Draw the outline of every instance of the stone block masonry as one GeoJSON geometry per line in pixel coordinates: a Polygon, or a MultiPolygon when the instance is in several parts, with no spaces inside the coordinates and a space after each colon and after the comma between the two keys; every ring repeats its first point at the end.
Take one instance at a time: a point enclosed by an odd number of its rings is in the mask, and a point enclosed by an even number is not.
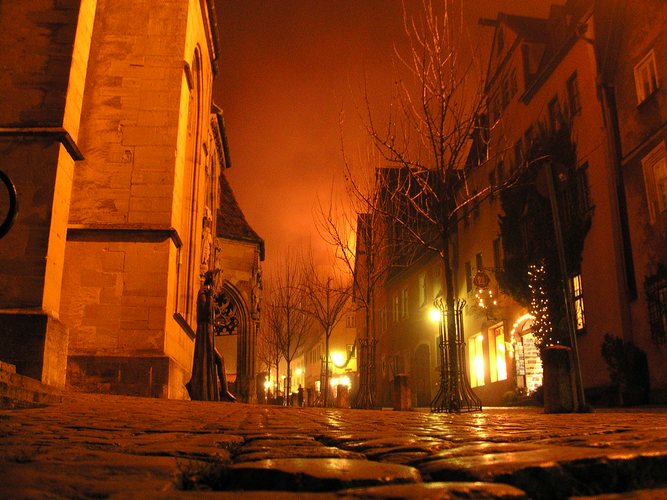
{"type": "Polygon", "coordinates": [[[173,316],[192,310],[192,301],[198,284],[201,220],[205,201],[203,165],[197,162],[210,119],[212,70],[205,22],[198,0],[164,0],[158,3],[132,0],[98,0],[82,109],[80,147],[86,156],[74,172],[63,285],[62,318],[70,327],[68,383],[78,389],[159,397],[183,397],[191,366],[193,317],[173,316]],[[195,89],[187,84],[196,57],[201,85],[195,89]]]}
{"type": "Polygon", "coordinates": [[[25,0],[20,2],[3,2],[0,6],[0,65],[3,69],[0,79],[3,97],[0,101],[0,167],[16,185],[20,210],[14,226],[0,246],[0,281],[4,284],[0,293],[0,359],[14,363],[18,373],[58,387],[64,386],[68,334],[66,326],[58,319],[67,226],[74,162],[83,158],[77,144],[84,88],[96,1],[25,0]]]}

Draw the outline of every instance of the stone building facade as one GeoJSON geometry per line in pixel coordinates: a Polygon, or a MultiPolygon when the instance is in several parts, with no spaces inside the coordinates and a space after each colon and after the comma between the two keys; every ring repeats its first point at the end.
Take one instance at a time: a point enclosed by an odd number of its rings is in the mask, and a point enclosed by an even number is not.
{"type": "MultiPolygon", "coordinates": [[[[498,219],[503,213],[499,190],[507,178],[527,165],[528,153],[540,130],[549,132],[568,121],[576,148],[573,174],[577,181],[576,196],[568,199],[563,214],[580,213],[591,219],[578,268],[569,269],[569,292],[574,306],[576,334],[584,389],[594,404],[624,404],[644,401],[665,402],[665,341],[667,329],[667,272],[665,232],[667,162],[665,152],[665,96],[661,78],[665,72],[665,31],[667,11],[663,2],[651,2],[630,8],[626,2],[598,2],[591,0],[570,0],[563,5],[553,6],[546,19],[500,13],[495,19],[481,20],[493,33],[485,90],[485,120],[488,126],[469,159],[461,173],[469,196],[495,186],[500,188],[458,221],[454,267],[456,295],[467,302],[462,314],[467,378],[484,405],[498,405],[518,394],[533,393],[542,383],[542,366],[535,340],[535,326],[529,309],[503,294],[496,277],[506,263],[498,219]],[[637,373],[612,373],[602,352],[609,338],[624,341],[622,351],[613,354],[637,373]],[[643,370],[650,384],[650,394],[642,386],[643,370]],[[479,272],[488,282],[482,287],[475,278],[479,272]]],[[[387,275],[376,296],[377,365],[376,369],[378,405],[390,402],[393,380],[397,374],[408,374],[414,404],[424,406],[437,393],[439,376],[437,325],[427,320],[432,302],[442,291],[442,265],[436,257],[422,256],[406,267],[387,275]]],[[[527,245],[535,230],[526,228],[527,245]]]]}
{"type": "MultiPolygon", "coordinates": [[[[46,383],[83,390],[183,399],[191,370],[196,319],[195,299],[203,273],[219,264],[216,238],[225,170],[230,164],[221,112],[212,103],[212,84],[217,71],[218,41],[214,3],[209,0],[167,0],[158,3],[129,0],[32,0],[2,4],[0,19],[6,40],[27,40],[25,44],[3,43],[16,49],[2,55],[9,70],[3,86],[12,93],[2,110],[2,146],[9,175],[15,179],[22,208],[14,228],[2,242],[3,280],[9,284],[2,299],[3,329],[14,332],[19,321],[25,335],[26,319],[45,325],[35,334],[43,340],[44,375],[34,372],[35,358],[23,363],[10,348],[1,357],[46,383]]],[[[248,358],[244,369],[254,370],[254,363],[248,358]]]]}
{"type": "Polygon", "coordinates": [[[640,348],[647,356],[652,397],[656,401],[667,401],[667,360],[665,351],[667,340],[667,96],[665,90],[665,77],[667,73],[667,9],[664,2],[655,0],[631,4],[621,1],[610,2],[606,11],[609,15],[602,26],[609,43],[600,49],[602,88],[610,122],[615,125],[614,134],[611,138],[628,229],[625,242],[628,252],[627,264],[630,293],[630,323],[623,340],[640,348]]]}

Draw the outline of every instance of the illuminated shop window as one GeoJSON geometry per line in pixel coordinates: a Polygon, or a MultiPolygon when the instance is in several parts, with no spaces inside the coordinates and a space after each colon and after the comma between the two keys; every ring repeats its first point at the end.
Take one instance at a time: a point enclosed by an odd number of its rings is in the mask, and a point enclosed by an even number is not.
{"type": "Polygon", "coordinates": [[[496,353],[495,380],[507,380],[507,360],[505,356],[505,329],[502,325],[493,329],[493,339],[496,353]]]}
{"type": "Polygon", "coordinates": [[[469,338],[469,359],[470,381],[471,387],[476,387],[484,385],[484,365],[483,342],[484,338],[482,334],[469,338]]]}
{"type": "Polygon", "coordinates": [[[581,274],[578,274],[571,278],[571,282],[573,294],[573,302],[575,311],[576,327],[577,331],[582,331],[585,327],[585,322],[584,303],[581,274]]]}

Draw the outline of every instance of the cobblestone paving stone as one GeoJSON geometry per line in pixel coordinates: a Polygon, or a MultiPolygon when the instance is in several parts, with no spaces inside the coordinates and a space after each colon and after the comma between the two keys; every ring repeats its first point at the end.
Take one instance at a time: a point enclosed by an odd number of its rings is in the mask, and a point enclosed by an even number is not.
{"type": "Polygon", "coordinates": [[[208,403],[69,393],[62,402],[48,407],[0,411],[0,498],[185,498],[215,495],[224,498],[373,498],[557,498],[596,496],[600,498],[667,498],[667,408],[633,410],[600,410],[587,414],[545,415],[539,408],[489,409],[473,414],[433,414],[422,411],[357,410],[280,407],[223,403],[208,403]]]}

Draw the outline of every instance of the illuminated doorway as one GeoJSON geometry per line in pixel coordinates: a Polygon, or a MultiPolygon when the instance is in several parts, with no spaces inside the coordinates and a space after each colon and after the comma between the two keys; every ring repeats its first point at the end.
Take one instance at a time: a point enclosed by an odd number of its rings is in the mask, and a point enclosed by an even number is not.
{"type": "Polygon", "coordinates": [[[518,390],[526,394],[531,394],[537,390],[542,384],[543,373],[541,360],[535,337],[532,330],[533,317],[529,315],[525,315],[517,320],[512,331],[512,340],[514,347],[516,374],[516,381],[518,390]]]}

